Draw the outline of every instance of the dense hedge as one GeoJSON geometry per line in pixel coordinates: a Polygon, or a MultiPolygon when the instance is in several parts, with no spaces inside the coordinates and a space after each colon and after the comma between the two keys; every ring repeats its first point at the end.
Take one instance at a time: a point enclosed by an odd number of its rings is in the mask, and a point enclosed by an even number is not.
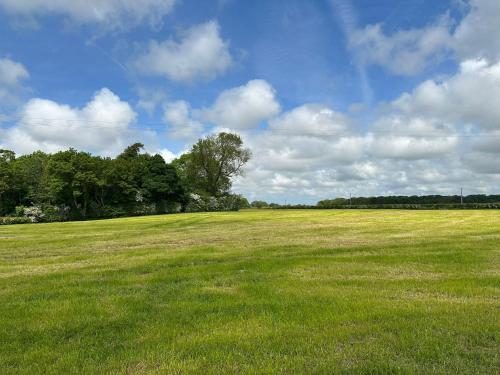
{"type": "Polygon", "coordinates": [[[25,217],[0,217],[0,225],[22,224],[30,223],[32,222],[29,218],[25,217]]]}
{"type": "Polygon", "coordinates": [[[329,206],[311,205],[285,205],[275,206],[271,208],[284,209],[402,209],[425,210],[452,209],[500,209],[500,203],[465,203],[463,204],[381,204],[349,205],[333,205],[329,206]]]}
{"type": "MultiPolygon", "coordinates": [[[[342,206],[351,205],[355,206],[374,205],[459,205],[461,202],[461,195],[455,195],[447,196],[441,195],[426,195],[422,196],[387,196],[365,197],[339,198],[319,201],[316,205],[325,208],[332,208],[338,206],[342,206]]],[[[500,195],[469,195],[463,197],[463,204],[496,204],[500,203],[500,195]]]]}

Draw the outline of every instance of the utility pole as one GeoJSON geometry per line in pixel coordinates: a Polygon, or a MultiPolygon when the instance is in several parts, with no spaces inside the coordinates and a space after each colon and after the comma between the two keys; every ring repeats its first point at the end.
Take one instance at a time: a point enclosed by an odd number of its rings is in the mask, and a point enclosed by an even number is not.
{"type": "Polygon", "coordinates": [[[463,189],[461,186],[461,205],[463,205],[463,189]]]}
{"type": "Polygon", "coordinates": [[[349,206],[353,205],[352,204],[352,195],[350,191],[349,196],[349,206]]]}

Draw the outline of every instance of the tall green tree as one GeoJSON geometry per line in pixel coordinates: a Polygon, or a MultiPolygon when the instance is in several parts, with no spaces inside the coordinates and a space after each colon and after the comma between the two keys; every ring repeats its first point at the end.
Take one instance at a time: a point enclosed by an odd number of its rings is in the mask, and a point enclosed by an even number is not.
{"type": "Polygon", "coordinates": [[[14,184],[16,187],[18,194],[18,199],[17,204],[22,205],[40,204],[51,200],[50,193],[48,186],[48,181],[47,164],[51,156],[41,151],[37,151],[31,154],[18,157],[13,164],[13,170],[15,177],[14,184]]]}
{"type": "Polygon", "coordinates": [[[100,158],[94,157],[88,153],[78,151],[71,149],[66,151],[62,151],[52,155],[48,164],[48,172],[50,176],[48,180],[52,198],[54,204],[60,204],[69,205],[83,217],[87,217],[88,211],[92,200],[96,195],[98,188],[100,158]]]}
{"type": "Polygon", "coordinates": [[[13,183],[14,177],[13,170],[12,166],[15,159],[15,152],[8,150],[0,149],[0,215],[7,213],[12,207],[14,200],[12,196],[13,191],[13,183]]]}
{"type": "Polygon", "coordinates": [[[248,162],[251,156],[250,150],[243,147],[243,142],[240,136],[236,134],[222,132],[216,135],[212,135],[200,140],[192,146],[190,152],[177,161],[176,165],[185,180],[189,180],[192,186],[193,190],[204,192],[216,197],[228,193],[232,185],[232,178],[241,174],[243,166],[248,162]]]}

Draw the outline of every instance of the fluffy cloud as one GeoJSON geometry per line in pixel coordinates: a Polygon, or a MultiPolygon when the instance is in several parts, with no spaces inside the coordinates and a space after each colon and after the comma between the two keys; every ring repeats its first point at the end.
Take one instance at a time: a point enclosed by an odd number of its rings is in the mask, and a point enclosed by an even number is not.
{"type": "Polygon", "coordinates": [[[307,135],[313,135],[322,137],[342,134],[352,124],[348,117],[340,113],[334,111],[327,107],[316,104],[307,104],[296,108],[271,121],[270,122],[270,127],[275,133],[307,135]]]}
{"type": "Polygon", "coordinates": [[[204,129],[203,124],[195,120],[191,116],[191,110],[189,104],[184,101],[178,101],[165,104],[164,121],[170,125],[169,134],[173,139],[183,139],[192,141],[201,135],[204,129]]]}
{"type": "Polygon", "coordinates": [[[453,35],[453,46],[457,54],[461,59],[480,58],[485,58],[494,61],[500,59],[500,29],[498,26],[500,14],[500,2],[496,0],[469,0],[470,10],[456,29],[453,35]]]}
{"type": "Polygon", "coordinates": [[[23,65],[8,58],[2,58],[0,61],[0,84],[8,86],[14,86],[19,85],[21,81],[29,77],[29,73],[23,65]]]}
{"type": "Polygon", "coordinates": [[[118,152],[126,146],[130,135],[130,128],[137,116],[128,103],[124,102],[108,89],[103,88],[82,108],[74,108],[49,100],[36,98],[29,101],[22,110],[20,119],[16,125],[6,130],[2,142],[2,147],[12,149],[19,153],[27,153],[37,150],[52,152],[73,147],[79,149],[105,154],[113,154],[118,152]]]}
{"type": "Polygon", "coordinates": [[[353,31],[349,37],[349,45],[363,63],[368,65],[373,64],[381,66],[394,74],[407,75],[417,74],[433,63],[441,61],[444,56],[455,55],[460,61],[466,59],[486,59],[493,61],[500,59],[500,29],[498,25],[498,19],[500,15],[500,2],[496,0],[471,0],[467,2],[469,11],[454,29],[455,22],[447,14],[442,16],[435,24],[418,29],[400,30],[391,35],[384,33],[382,24],[368,25],[364,28],[353,31]]]}
{"type": "Polygon", "coordinates": [[[16,104],[18,101],[18,96],[24,91],[23,82],[30,77],[26,68],[20,63],[7,58],[0,58],[0,101],[3,106],[16,104]]]}
{"type": "Polygon", "coordinates": [[[283,203],[283,197],[297,201],[311,201],[336,196],[346,196],[350,191],[354,194],[454,194],[461,185],[469,193],[491,193],[500,181],[500,168],[497,161],[500,155],[500,114],[498,102],[500,95],[500,63],[489,63],[486,59],[464,60],[456,74],[437,80],[424,81],[413,90],[380,107],[378,116],[363,132],[344,114],[335,112],[323,106],[307,104],[293,109],[270,120],[268,128],[261,132],[243,132],[246,142],[255,153],[249,165],[247,175],[239,179],[235,185],[235,190],[248,195],[252,199],[274,200],[283,203]]]}
{"type": "Polygon", "coordinates": [[[426,159],[445,154],[453,151],[458,142],[456,137],[450,137],[439,139],[430,139],[425,137],[419,138],[413,137],[385,135],[387,136],[375,138],[371,145],[371,154],[375,156],[384,158],[403,159],[413,160],[416,159],[426,159]]]}
{"type": "Polygon", "coordinates": [[[373,132],[367,135],[368,150],[372,156],[383,158],[413,160],[422,159],[429,159],[438,156],[447,154],[453,151],[458,144],[458,138],[452,125],[430,118],[414,116],[407,116],[399,114],[391,114],[380,118],[373,124],[372,128],[373,132]]]}
{"type": "Polygon", "coordinates": [[[36,0],[0,0],[0,9],[2,8],[9,14],[27,17],[35,17],[55,14],[63,16],[75,23],[80,24],[96,24],[109,29],[124,29],[147,22],[152,26],[157,26],[168,13],[172,10],[175,0],[144,0],[140,1],[132,0],[60,0],[56,1],[36,0]]]}
{"type": "Polygon", "coordinates": [[[211,21],[193,27],[181,32],[179,41],[171,39],[161,42],[151,41],[145,54],[137,58],[134,65],[142,74],[162,76],[175,81],[181,81],[210,80],[223,73],[232,65],[232,58],[229,51],[229,43],[221,38],[218,22],[211,21]]]}
{"type": "Polygon", "coordinates": [[[475,124],[487,129],[500,129],[500,107],[497,102],[500,95],[500,62],[491,65],[485,60],[469,60],[462,63],[460,70],[457,74],[443,81],[428,80],[417,86],[413,92],[402,95],[395,103],[396,108],[413,115],[418,114],[423,114],[427,116],[441,119],[458,124],[475,124]]]}
{"type": "Polygon", "coordinates": [[[383,33],[381,24],[371,25],[366,26],[364,29],[357,30],[349,37],[349,44],[352,49],[356,51],[358,57],[365,64],[375,64],[383,66],[393,73],[404,75],[412,75],[418,73],[434,61],[438,61],[444,52],[449,48],[451,41],[451,37],[449,33],[449,22],[445,17],[436,24],[422,29],[403,30],[389,36],[383,33]]]}
{"type": "Polygon", "coordinates": [[[268,119],[278,114],[280,110],[280,106],[275,97],[276,92],[273,87],[263,80],[251,80],[247,84],[231,89],[225,91],[220,94],[212,107],[201,110],[198,114],[201,118],[208,122],[223,128],[238,129],[246,129],[251,128],[268,119]]]}

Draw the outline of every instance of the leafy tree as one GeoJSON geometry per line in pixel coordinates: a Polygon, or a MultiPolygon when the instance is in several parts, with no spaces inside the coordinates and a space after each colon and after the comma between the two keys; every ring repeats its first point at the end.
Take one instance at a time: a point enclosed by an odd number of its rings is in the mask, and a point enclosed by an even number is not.
{"type": "Polygon", "coordinates": [[[249,150],[243,149],[241,140],[237,135],[223,133],[200,141],[193,148],[193,152],[184,155],[171,164],[167,164],[160,155],[151,155],[142,152],[143,144],[137,143],[131,145],[115,158],[104,158],[72,149],[51,154],[47,154],[39,151],[16,158],[14,152],[7,150],[0,150],[0,215],[26,215],[26,212],[38,212],[45,222],[70,218],[111,217],[141,213],[174,211],[181,207],[186,208],[189,202],[191,192],[200,191],[210,204],[204,206],[223,210],[239,208],[248,203],[242,197],[225,195],[231,185],[230,179],[241,172],[241,167],[249,158],[249,150]],[[214,199],[217,194],[220,199],[214,199]]]}
{"type": "Polygon", "coordinates": [[[227,194],[232,185],[231,178],[241,175],[243,166],[247,163],[251,156],[250,150],[243,147],[243,142],[238,135],[230,133],[220,133],[217,135],[212,135],[200,140],[194,145],[189,153],[184,156],[182,160],[178,161],[177,165],[181,167],[181,174],[192,184],[192,188],[196,191],[205,192],[215,197],[227,194]]]}
{"type": "Polygon", "coordinates": [[[12,163],[15,159],[15,153],[9,150],[0,149],[0,215],[5,213],[12,208],[13,198],[8,196],[12,194],[13,179],[14,177],[12,167],[12,163]]]}
{"type": "Polygon", "coordinates": [[[18,157],[13,164],[13,170],[15,177],[14,185],[18,193],[18,203],[23,205],[38,204],[48,201],[51,199],[47,181],[48,176],[47,171],[47,166],[50,156],[44,152],[38,151],[31,154],[18,157]]]}
{"type": "Polygon", "coordinates": [[[142,189],[147,200],[152,203],[162,203],[175,201],[183,204],[186,200],[184,189],[181,183],[181,181],[174,166],[166,164],[163,158],[159,155],[155,155],[153,156],[148,156],[146,162],[146,172],[142,178],[142,189]]]}
{"type": "Polygon", "coordinates": [[[255,200],[256,201],[252,201],[250,205],[254,208],[257,208],[262,209],[260,208],[265,208],[269,207],[269,204],[267,202],[263,201],[255,200]]]}
{"type": "Polygon", "coordinates": [[[98,187],[98,178],[99,173],[98,168],[99,162],[99,158],[91,156],[90,154],[70,149],[70,150],[58,152],[51,157],[48,164],[49,182],[49,186],[51,193],[52,203],[69,205],[83,217],[87,217],[89,207],[92,200],[98,187]]]}

